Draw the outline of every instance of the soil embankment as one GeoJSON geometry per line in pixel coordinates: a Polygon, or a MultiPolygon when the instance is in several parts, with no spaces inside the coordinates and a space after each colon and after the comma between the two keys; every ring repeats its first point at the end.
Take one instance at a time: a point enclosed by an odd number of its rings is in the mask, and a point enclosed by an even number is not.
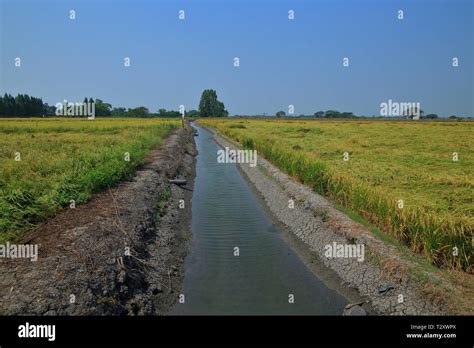
{"type": "Polygon", "coordinates": [[[178,297],[183,271],[183,262],[186,251],[186,241],[190,236],[191,202],[194,174],[194,163],[195,151],[192,127],[187,127],[174,131],[159,148],[151,152],[146,165],[137,171],[132,181],[122,183],[95,196],[87,203],[72,209],[67,209],[23,235],[17,244],[38,244],[38,261],[14,259],[0,259],[0,315],[25,315],[140,315],[165,314],[178,297]],[[169,179],[186,179],[186,186],[170,184],[169,179]]]}

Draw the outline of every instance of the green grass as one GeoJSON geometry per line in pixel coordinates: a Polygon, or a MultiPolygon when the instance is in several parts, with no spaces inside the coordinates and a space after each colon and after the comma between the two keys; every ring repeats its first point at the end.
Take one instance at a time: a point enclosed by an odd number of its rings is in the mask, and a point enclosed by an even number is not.
{"type": "Polygon", "coordinates": [[[159,197],[158,208],[155,214],[155,220],[157,224],[161,221],[161,217],[165,214],[172,192],[170,186],[167,186],[160,192],[159,197]]]}
{"type": "Polygon", "coordinates": [[[131,177],[135,169],[144,163],[146,156],[152,147],[157,146],[170,131],[180,125],[179,121],[168,119],[55,119],[0,119],[0,242],[13,239],[24,231],[67,206],[74,200],[76,205],[87,201],[93,193],[98,192],[120,181],[131,177]],[[125,161],[125,153],[130,153],[130,161],[125,161]],[[15,161],[16,152],[20,154],[21,160],[15,161]]]}
{"type": "Polygon", "coordinates": [[[258,153],[298,180],[331,199],[335,203],[348,208],[376,226],[385,234],[395,238],[416,252],[424,255],[431,263],[441,267],[460,269],[471,273],[473,269],[473,182],[474,162],[473,147],[474,122],[415,122],[356,120],[307,120],[199,119],[203,125],[213,127],[242,144],[244,148],[256,149],[258,153]],[[453,152],[459,153],[459,162],[452,161],[453,152]],[[349,161],[342,160],[344,152],[349,153],[349,161]],[[405,204],[401,210],[397,205],[400,199],[405,204]],[[459,255],[452,255],[456,246],[459,255]]]}

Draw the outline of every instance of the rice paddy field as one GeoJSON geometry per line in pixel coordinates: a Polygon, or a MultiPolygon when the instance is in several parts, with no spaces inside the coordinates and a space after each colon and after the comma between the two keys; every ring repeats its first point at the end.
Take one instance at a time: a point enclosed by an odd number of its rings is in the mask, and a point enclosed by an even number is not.
{"type": "Polygon", "coordinates": [[[439,267],[463,270],[469,273],[473,272],[473,222],[474,122],[434,121],[430,122],[363,120],[301,120],[223,119],[214,119],[200,119],[198,123],[215,129],[250,149],[256,149],[259,156],[263,156],[291,176],[309,186],[335,203],[354,212],[376,226],[384,233],[394,237],[439,267]]]}
{"type": "Polygon", "coordinates": [[[93,120],[81,119],[28,119],[0,118],[0,242],[12,239],[25,230],[65,207],[87,201],[93,193],[103,190],[121,180],[129,178],[137,167],[144,163],[147,153],[175,128],[181,126],[181,121],[176,119],[97,119],[93,120]]]}

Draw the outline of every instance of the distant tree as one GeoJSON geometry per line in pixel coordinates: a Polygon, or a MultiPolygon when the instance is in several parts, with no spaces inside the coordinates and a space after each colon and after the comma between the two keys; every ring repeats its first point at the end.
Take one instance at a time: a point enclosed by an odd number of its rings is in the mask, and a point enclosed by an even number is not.
{"type": "Polygon", "coordinates": [[[225,117],[229,115],[223,103],[218,100],[216,91],[212,89],[205,89],[202,94],[199,105],[199,113],[201,117],[225,117]]]}
{"type": "Polygon", "coordinates": [[[438,115],[436,114],[426,114],[428,115],[424,116],[424,118],[429,119],[437,119],[438,117],[438,115]]]}
{"type": "Polygon", "coordinates": [[[343,118],[353,118],[355,117],[353,113],[351,112],[343,112],[339,115],[343,118]]]}
{"type": "Polygon", "coordinates": [[[180,112],[178,111],[171,110],[167,111],[166,109],[162,108],[160,108],[157,113],[157,116],[162,117],[180,117],[182,116],[180,112]]]}
{"type": "Polygon", "coordinates": [[[455,119],[459,118],[455,115],[451,115],[450,117],[449,115],[449,119],[455,119]]]}
{"type": "Polygon", "coordinates": [[[116,117],[123,117],[127,115],[127,111],[126,109],[122,107],[117,107],[119,108],[113,108],[111,112],[111,116],[116,117]]]}
{"type": "Polygon", "coordinates": [[[341,113],[338,111],[333,110],[329,110],[325,112],[325,118],[337,118],[341,117],[341,113]]]}
{"type": "Polygon", "coordinates": [[[49,106],[46,102],[43,107],[43,115],[47,117],[55,116],[55,112],[56,108],[55,106],[49,106]]]}
{"type": "Polygon", "coordinates": [[[0,117],[3,116],[5,108],[5,102],[3,97],[1,95],[0,98],[0,117]]]}
{"type": "Polygon", "coordinates": [[[26,97],[20,94],[15,97],[15,115],[23,117],[28,115],[26,111],[27,106],[26,103],[26,97]]]}
{"type": "Polygon", "coordinates": [[[198,117],[199,115],[199,111],[195,110],[189,110],[191,111],[187,111],[186,114],[187,117],[198,117]]]}
{"type": "Polygon", "coordinates": [[[9,94],[5,93],[4,97],[3,98],[3,108],[2,113],[1,111],[2,116],[8,117],[15,116],[15,98],[9,94]]]}
{"type": "Polygon", "coordinates": [[[315,117],[321,118],[325,116],[325,112],[323,111],[319,111],[315,113],[314,114],[315,117]]]}
{"type": "Polygon", "coordinates": [[[276,117],[279,118],[281,118],[286,116],[286,113],[283,111],[279,111],[276,113],[276,117]]]}
{"type": "Polygon", "coordinates": [[[15,97],[9,94],[5,93],[3,97],[0,95],[0,117],[35,117],[44,115],[45,105],[41,98],[32,97],[28,95],[19,94],[15,97]]]}
{"type": "Polygon", "coordinates": [[[148,108],[141,106],[142,107],[130,108],[129,108],[127,112],[127,116],[134,117],[150,117],[148,108]]]}
{"type": "Polygon", "coordinates": [[[173,110],[169,110],[168,112],[167,110],[167,117],[182,117],[182,114],[178,111],[173,110]]]}
{"type": "Polygon", "coordinates": [[[107,103],[105,103],[100,99],[96,99],[95,104],[95,115],[104,117],[111,116],[111,111],[112,107],[111,104],[107,103]]]}

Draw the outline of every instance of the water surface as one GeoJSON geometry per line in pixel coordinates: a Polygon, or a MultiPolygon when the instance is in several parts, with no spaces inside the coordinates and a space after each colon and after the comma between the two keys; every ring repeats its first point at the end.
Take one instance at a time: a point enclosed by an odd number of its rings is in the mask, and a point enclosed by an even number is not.
{"type": "Polygon", "coordinates": [[[182,292],[185,296],[185,304],[177,303],[170,314],[231,314],[295,314],[340,315],[348,301],[336,291],[330,289],[311,272],[284,240],[279,230],[270,220],[235,164],[223,164],[217,162],[217,152],[220,148],[213,139],[211,133],[197,125],[199,137],[195,137],[198,152],[196,170],[196,176],[192,201],[192,239],[189,245],[189,252],[184,264],[186,269],[182,292]],[[239,248],[240,256],[234,256],[235,247],[239,248]],[[294,303],[289,303],[290,295],[294,295],[294,303]]]}

